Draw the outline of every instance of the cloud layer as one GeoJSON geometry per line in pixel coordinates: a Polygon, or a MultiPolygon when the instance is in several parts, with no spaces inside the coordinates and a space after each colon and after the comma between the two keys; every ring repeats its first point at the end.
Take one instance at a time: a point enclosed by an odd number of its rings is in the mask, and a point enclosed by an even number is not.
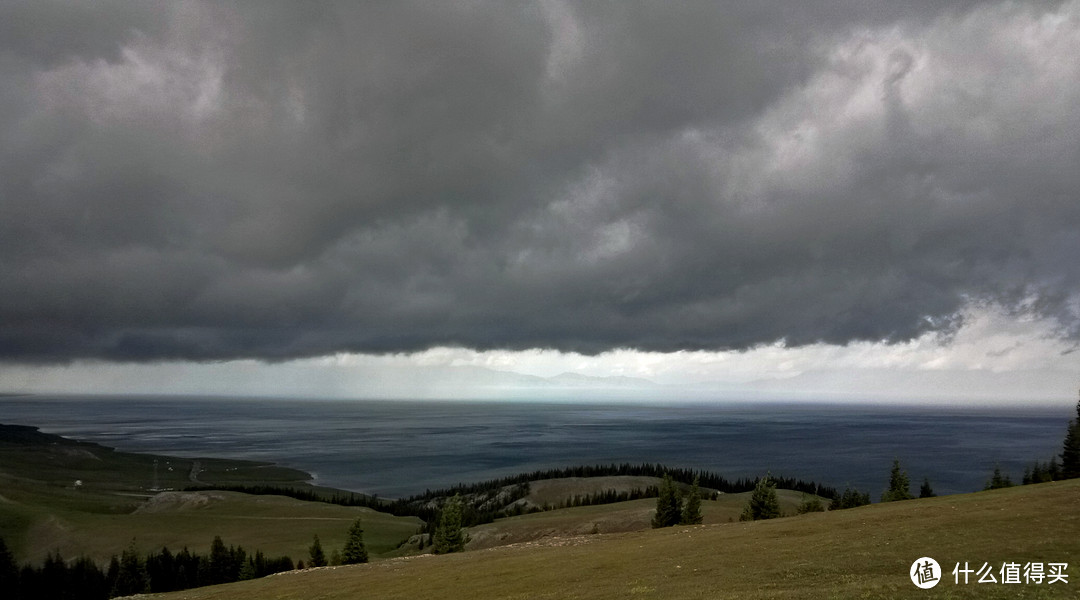
{"type": "Polygon", "coordinates": [[[1062,339],[1080,339],[1080,31],[1080,3],[891,2],[705,3],[673,7],[655,3],[567,3],[551,0],[538,3],[262,4],[257,12],[226,3],[6,3],[0,10],[0,358],[7,361],[288,359],[337,353],[415,351],[437,346],[500,349],[548,348],[588,354],[619,348],[661,351],[747,348],[783,340],[788,346],[912,340],[930,331],[953,331],[966,307],[990,302],[1052,319],[1062,339]]]}

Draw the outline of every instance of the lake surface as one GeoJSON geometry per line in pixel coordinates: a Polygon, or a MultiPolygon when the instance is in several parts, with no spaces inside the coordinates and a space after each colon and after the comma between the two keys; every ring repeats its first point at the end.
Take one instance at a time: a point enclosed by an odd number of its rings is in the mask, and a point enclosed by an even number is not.
{"type": "Polygon", "coordinates": [[[34,425],[45,431],[136,452],[270,461],[311,472],[321,484],[391,497],[539,469],[589,464],[658,462],[672,466],[714,471],[730,479],[758,476],[766,472],[820,482],[842,489],[849,484],[877,499],[887,486],[891,461],[897,457],[910,475],[914,494],[926,476],[939,495],[981,490],[997,463],[1019,483],[1024,467],[1059,454],[1072,409],[951,409],[811,404],[697,404],[661,405],[578,403],[415,401],[380,401],[122,397],[0,397],[0,423],[34,425]]]}

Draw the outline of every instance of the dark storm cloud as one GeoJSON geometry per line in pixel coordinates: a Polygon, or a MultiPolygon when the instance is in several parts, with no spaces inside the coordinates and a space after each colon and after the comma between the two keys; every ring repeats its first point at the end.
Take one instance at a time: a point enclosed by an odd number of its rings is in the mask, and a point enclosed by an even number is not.
{"type": "Polygon", "coordinates": [[[384,4],[6,3],[0,10],[0,352],[4,360],[293,358],[339,351],[388,352],[447,345],[492,348],[552,347],[565,350],[741,348],[784,339],[790,344],[907,339],[929,330],[949,330],[963,305],[991,301],[1056,317],[1065,335],[1078,336],[1080,219],[1080,8],[1076,3],[858,3],[388,3],[384,4]]]}

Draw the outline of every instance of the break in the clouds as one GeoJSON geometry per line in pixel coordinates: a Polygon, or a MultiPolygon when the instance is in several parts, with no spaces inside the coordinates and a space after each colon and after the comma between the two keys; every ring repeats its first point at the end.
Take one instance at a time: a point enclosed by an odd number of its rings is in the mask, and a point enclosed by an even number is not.
{"type": "Polygon", "coordinates": [[[416,352],[435,347],[505,350],[550,349],[583,356],[626,349],[659,352],[839,346],[882,341],[895,345],[956,331],[970,306],[993,305],[1052,324],[1052,335],[1070,348],[1080,331],[1080,2],[496,2],[340,3],[54,2],[41,0],[0,5],[0,359],[10,362],[291,359],[346,353],[416,352]]]}

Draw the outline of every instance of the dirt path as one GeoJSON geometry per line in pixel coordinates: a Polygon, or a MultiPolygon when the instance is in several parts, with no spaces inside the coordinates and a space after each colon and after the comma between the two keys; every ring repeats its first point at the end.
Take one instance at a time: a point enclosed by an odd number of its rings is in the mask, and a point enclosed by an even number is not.
{"type": "Polygon", "coordinates": [[[205,485],[205,482],[200,481],[198,478],[199,473],[202,471],[201,466],[201,462],[198,460],[194,460],[192,463],[192,467],[189,476],[190,481],[198,484],[205,485]]]}

